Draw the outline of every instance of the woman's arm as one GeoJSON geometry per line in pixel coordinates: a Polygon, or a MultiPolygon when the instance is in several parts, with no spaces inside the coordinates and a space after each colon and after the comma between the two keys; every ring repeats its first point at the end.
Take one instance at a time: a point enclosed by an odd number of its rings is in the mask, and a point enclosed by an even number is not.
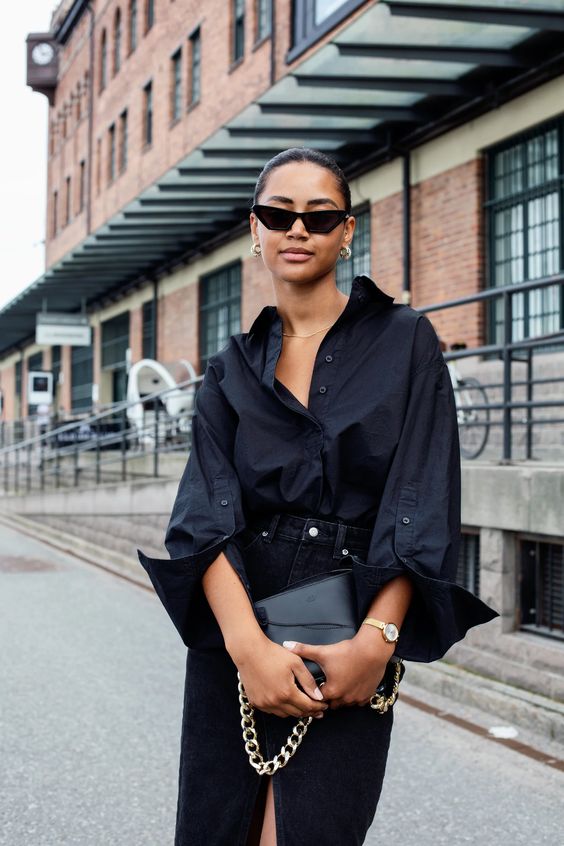
{"type": "MultiPolygon", "coordinates": [[[[287,644],[290,651],[304,658],[310,658],[321,665],[327,677],[323,692],[332,709],[347,705],[367,705],[384,675],[387,663],[394,653],[397,644],[385,642],[380,630],[368,625],[360,625],[357,634],[351,639],[327,646],[316,646],[301,643],[287,644]]],[[[370,605],[367,615],[388,622],[395,622],[400,631],[413,594],[413,585],[408,575],[401,575],[389,581],[380,589],[370,605]]]]}
{"type": "Polygon", "coordinates": [[[281,717],[319,715],[327,708],[322,694],[301,658],[289,654],[287,650],[271,641],[260,628],[245,589],[226,556],[222,552],[205,572],[202,579],[204,593],[222,631],[226,648],[239,671],[248,699],[255,707],[281,717]],[[296,678],[306,693],[302,692],[296,684],[296,678]]]}

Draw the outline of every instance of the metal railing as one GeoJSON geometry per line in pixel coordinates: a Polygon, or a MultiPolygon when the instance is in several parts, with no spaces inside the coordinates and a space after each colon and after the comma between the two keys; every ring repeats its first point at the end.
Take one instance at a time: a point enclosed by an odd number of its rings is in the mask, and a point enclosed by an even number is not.
{"type": "Polygon", "coordinates": [[[55,427],[47,425],[42,433],[0,449],[0,481],[5,493],[28,493],[52,488],[56,489],[74,487],[81,485],[161,476],[163,456],[186,451],[190,446],[193,397],[202,376],[144,396],[137,400],[121,402],[104,411],[55,427]],[[167,411],[163,400],[169,395],[178,395],[180,391],[192,394],[191,409],[175,415],[167,411]]]}
{"type": "MultiPolygon", "coordinates": [[[[52,488],[67,488],[81,485],[162,476],[179,476],[180,468],[173,461],[166,464],[168,457],[180,452],[185,457],[190,447],[192,410],[175,416],[168,413],[164,403],[167,395],[181,390],[195,393],[203,376],[145,396],[136,401],[119,403],[101,412],[47,430],[18,442],[0,448],[0,481],[5,493],[17,494],[52,488]],[[143,409],[142,416],[132,421],[133,406],[143,409]]],[[[562,398],[534,399],[534,387],[540,385],[564,383],[564,372],[554,377],[535,379],[533,372],[533,353],[556,346],[564,351],[564,330],[519,341],[511,341],[512,299],[518,293],[564,283],[564,276],[558,276],[485,291],[416,309],[424,313],[460,307],[502,296],[504,304],[504,342],[474,348],[444,351],[456,396],[462,456],[473,459],[484,452],[491,431],[501,430],[501,463],[509,463],[512,459],[516,428],[524,429],[524,459],[533,459],[535,430],[541,426],[564,424],[563,415],[535,418],[535,410],[564,407],[564,389],[562,398]],[[502,362],[502,378],[500,382],[481,383],[459,373],[455,360],[477,356],[499,358],[502,362]],[[512,367],[517,351],[525,355],[517,360],[525,365],[524,379],[513,379],[512,367]],[[516,388],[523,388],[526,399],[514,399],[516,388]],[[487,395],[497,391],[502,396],[498,401],[492,401],[487,395]],[[497,411],[499,419],[492,419],[497,411]]]]}

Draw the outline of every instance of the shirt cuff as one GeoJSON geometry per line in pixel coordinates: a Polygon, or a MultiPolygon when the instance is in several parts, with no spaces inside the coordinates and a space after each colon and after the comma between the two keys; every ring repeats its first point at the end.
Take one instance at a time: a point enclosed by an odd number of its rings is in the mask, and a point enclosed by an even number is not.
{"type": "Polygon", "coordinates": [[[353,555],[353,570],[360,620],[364,617],[377,592],[385,584],[400,575],[409,575],[414,587],[412,599],[400,630],[400,635],[394,655],[405,660],[428,663],[443,657],[452,645],[463,638],[471,627],[488,622],[501,615],[470,591],[455,583],[430,577],[421,573],[407,562],[386,566],[368,565],[353,555]]]}
{"type": "Polygon", "coordinates": [[[186,646],[193,648],[224,648],[224,642],[221,630],[206,599],[202,584],[202,576],[222,551],[238,575],[252,603],[250,588],[240,550],[233,535],[224,535],[200,552],[163,559],[148,556],[137,548],[138,559],[148,575],[159,598],[186,646]]]}

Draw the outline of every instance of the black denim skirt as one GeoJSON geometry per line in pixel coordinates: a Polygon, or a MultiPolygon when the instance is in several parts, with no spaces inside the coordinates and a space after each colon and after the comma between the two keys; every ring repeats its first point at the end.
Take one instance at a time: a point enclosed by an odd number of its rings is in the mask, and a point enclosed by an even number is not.
{"type": "MultiPolygon", "coordinates": [[[[363,843],[376,811],[382,787],[393,721],[393,705],[382,715],[367,706],[352,706],[326,711],[323,720],[313,720],[294,757],[272,776],[278,846],[299,846],[315,842],[328,846],[357,846],[363,843]]],[[[226,650],[188,650],[182,731],[175,846],[245,846],[262,777],[251,767],[243,743],[237,684],[237,670],[226,650]]],[[[255,601],[277,592],[291,583],[349,565],[342,559],[349,553],[365,558],[371,531],[310,517],[276,514],[249,524],[243,539],[245,564],[255,601]]],[[[261,751],[270,759],[280,751],[297,718],[282,718],[254,709],[261,751]]]]}

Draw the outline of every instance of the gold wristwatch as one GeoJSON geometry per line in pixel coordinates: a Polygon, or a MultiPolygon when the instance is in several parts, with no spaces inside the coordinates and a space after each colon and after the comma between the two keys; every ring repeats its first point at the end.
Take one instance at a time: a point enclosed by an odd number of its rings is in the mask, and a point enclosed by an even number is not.
{"type": "Polygon", "coordinates": [[[367,616],[362,622],[381,629],[384,640],[389,643],[397,642],[399,638],[399,631],[397,626],[392,622],[384,622],[367,616]]]}

